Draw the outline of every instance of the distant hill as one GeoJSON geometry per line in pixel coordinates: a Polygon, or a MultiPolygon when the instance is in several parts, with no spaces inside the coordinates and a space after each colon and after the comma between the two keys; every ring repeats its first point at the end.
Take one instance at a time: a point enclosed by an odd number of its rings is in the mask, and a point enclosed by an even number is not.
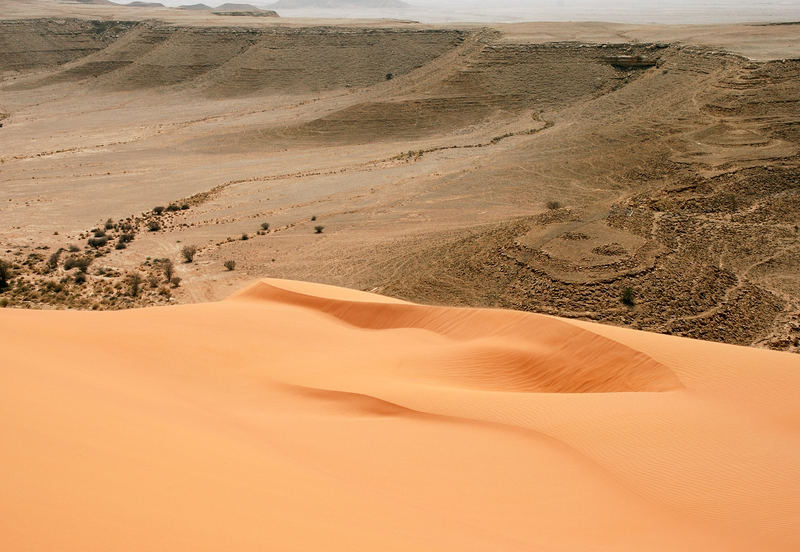
{"type": "Polygon", "coordinates": [[[102,5],[114,5],[113,3],[108,0],[71,0],[77,3],[85,4],[102,5]]]}
{"type": "Polygon", "coordinates": [[[179,6],[178,9],[183,10],[209,11],[215,9],[205,4],[197,3],[199,4],[185,5],[179,6]]]}
{"type": "Polygon", "coordinates": [[[135,1],[125,5],[132,7],[161,8],[165,7],[163,4],[155,2],[135,1]]]}
{"type": "Polygon", "coordinates": [[[244,12],[255,12],[264,11],[259,8],[249,4],[226,3],[212,9],[218,12],[235,12],[239,11],[244,12]]]}
{"type": "Polygon", "coordinates": [[[306,8],[343,8],[347,7],[368,8],[406,8],[411,6],[400,0],[280,0],[268,7],[273,8],[287,9],[306,8]]]}

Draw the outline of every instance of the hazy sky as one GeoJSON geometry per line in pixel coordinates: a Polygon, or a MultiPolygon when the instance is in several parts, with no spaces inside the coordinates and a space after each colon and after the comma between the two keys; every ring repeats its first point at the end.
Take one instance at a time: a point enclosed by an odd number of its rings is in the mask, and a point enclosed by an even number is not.
{"type": "MultiPolygon", "coordinates": [[[[291,17],[334,17],[399,17],[431,22],[452,20],[467,21],[518,21],[522,20],[563,21],[583,21],[594,20],[643,23],[647,22],[670,23],[699,23],[765,21],[800,21],[800,0],[507,0],[500,2],[489,0],[404,0],[413,7],[407,10],[371,10],[367,12],[350,9],[324,10],[279,10],[291,17]]],[[[202,2],[215,6],[223,3],[227,0],[153,0],[172,6],[202,2]]],[[[238,3],[248,3],[267,8],[274,0],[229,0],[238,3]]],[[[115,0],[125,4],[128,0],[115,0]]]]}

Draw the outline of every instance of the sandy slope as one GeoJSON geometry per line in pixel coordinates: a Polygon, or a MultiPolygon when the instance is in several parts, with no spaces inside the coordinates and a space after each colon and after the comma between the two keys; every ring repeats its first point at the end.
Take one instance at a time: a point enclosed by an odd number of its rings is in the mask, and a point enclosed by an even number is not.
{"type": "Polygon", "coordinates": [[[800,359],[793,355],[683,339],[511,311],[427,307],[326,286],[269,279],[223,302],[114,312],[0,310],[3,359],[0,369],[0,540],[3,550],[750,550],[798,550],[800,510],[800,414],[794,394],[800,383],[800,359]]]}

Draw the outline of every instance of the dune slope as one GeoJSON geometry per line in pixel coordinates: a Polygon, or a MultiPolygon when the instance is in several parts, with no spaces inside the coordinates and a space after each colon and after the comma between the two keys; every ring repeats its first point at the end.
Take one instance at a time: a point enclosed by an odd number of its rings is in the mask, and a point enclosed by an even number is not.
{"type": "Polygon", "coordinates": [[[223,302],[111,312],[1,310],[4,361],[0,366],[0,478],[0,539],[5,550],[615,550],[797,550],[800,512],[800,411],[792,394],[800,382],[800,359],[793,355],[690,340],[512,311],[428,307],[328,286],[266,279],[223,302]]]}

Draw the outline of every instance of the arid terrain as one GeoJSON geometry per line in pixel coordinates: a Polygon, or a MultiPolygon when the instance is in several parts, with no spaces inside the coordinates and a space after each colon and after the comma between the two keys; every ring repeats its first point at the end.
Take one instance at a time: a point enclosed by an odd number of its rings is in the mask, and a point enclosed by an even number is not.
{"type": "Polygon", "coordinates": [[[433,304],[503,307],[560,315],[691,337],[796,351],[800,342],[800,186],[797,179],[800,141],[800,48],[797,25],[645,26],[602,24],[534,24],[436,27],[392,22],[336,23],[211,15],[160,9],[175,21],[151,19],[147,9],[41,3],[0,22],[0,134],[0,243],[16,277],[0,298],[8,306],[101,308],[220,299],[251,280],[267,276],[335,284],[433,304]],[[62,262],[85,252],[95,260],[76,284],[62,262]],[[161,285],[157,259],[173,259],[180,286],[161,285]],[[151,282],[134,298],[123,279],[135,269],[151,282]],[[109,220],[108,245],[89,246],[87,240],[109,220]],[[199,248],[193,263],[182,263],[181,249],[188,244],[199,248]],[[54,10],[69,10],[80,17],[43,17],[54,10]],[[153,207],[190,207],[154,215],[153,207]]]}

